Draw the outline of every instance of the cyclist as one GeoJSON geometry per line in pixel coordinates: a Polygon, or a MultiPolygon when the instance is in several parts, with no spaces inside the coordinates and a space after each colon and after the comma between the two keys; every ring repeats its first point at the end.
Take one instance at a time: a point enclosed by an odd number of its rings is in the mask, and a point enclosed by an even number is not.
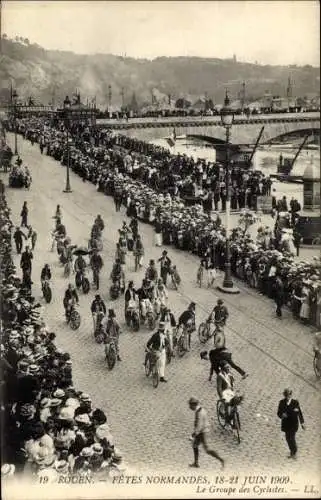
{"type": "Polygon", "coordinates": [[[58,218],[61,222],[62,215],[61,208],[59,204],[58,204],[56,208],[56,211],[54,216],[52,217],[57,220],[58,218]]]}
{"type": "Polygon", "coordinates": [[[92,255],[90,259],[90,265],[92,269],[93,275],[93,280],[97,290],[99,289],[99,283],[100,285],[99,276],[100,272],[103,266],[103,262],[102,258],[99,254],[97,249],[93,249],[92,251],[92,255]]]}
{"type": "Polygon", "coordinates": [[[76,258],[74,265],[74,270],[77,274],[78,271],[83,271],[86,269],[87,265],[87,264],[83,256],[82,255],[78,255],[76,258]]]}
{"type": "Polygon", "coordinates": [[[62,239],[66,237],[66,230],[65,226],[61,223],[60,219],[57,218],[56,221],[56,225],[52,233],[52,241],[51,250],[54,251],[56,241],[59,239],[62,239]]]}
{"type": "Polygon", "coordinates": [[[180,330],[182,328],[187,329],[188,333],[188,342],[189,348],[190,350],[191,340],[191,332],[195,330],[195,310],[196,306],[195,302],[191,302],[188,307],[188,309],[183,312],[179,318],[178,322],[178,326],[180,330]]]}
{"type": "Polygon", "coordinates": [[[141,315],[142,320],[144,321],[146,317],[147,308],[150,307],[150,283],[145,278],[142,282],[142,284],[141,288],[137,290],[137,294],[139,298],[139,302],[141,315]]]}
{"type": "Polygon", "coordinates": [[[46,263],[42,269],[41,274],[41,286],[43,289],[44,284],[46,281],[50,281],[51,277],[51,271],[49,266],[50,265],[46,263]]]}
{"type": "Polygon", "coordinates": [[[201,260],[197,271],[197,284],[201,286],[202,280],[203,280],[204,270],[204,260],[201,260]]]}
{"type": "Polygon", "coordinates": [[[125,314],[126,316],[127,309],[132,303],[133,307],[135,303],[136,306],[136,299],[137,293],[134,287],[134,283],[133,281],[129,281],[127,291],[126,289],[125,296],[125,314]]]}
{"type": "Polygon", "coordinates": [[[164,322],[165,324],[165,332],[168,338],[171,351],[171,354],[174,358],[174,353],[173,330],[176,326],[176,321],[174,315],[171,311],[169,307],[166,307],[163,311],[160,318],[160,322],[164,322]]]}
{"type": "Polygon", "coordinates": [[[78,304],[79,302],[79,298],[76,290],[70,282],[64,296],[63,303],[64,306],[66,319],[68,319],[73,305],[76,303],[78,304]]]}
{"type": "Polygon", "coordinates": [[[103,220],[102,219],[100,214],[98,214],[94,222],[94,225],[97,226],[101,233],[104,229],[105,225],[103,220]]]}
{"type": "Polygon", "coordinates": [[[59,238],[65,238],[67,233],[66,234],[66,229],[64,225],[61,221],[60,219],[56,219],[57,221],[54,233],[54,237],[55,236],[59,238]]]}
{"type": "Polygon", "coordinates": [[[248,375],[242,368],[235,364],[232,358],[232,354],[225,346],[225,337],[223,332],[220,332],[215,335],[215,344],[214,348],[207,353],[207,351],[202,351],[200,354],[201,359],[210,360],[211,365],[210,370],[209,381],[211,381],[214,371],[218,375],[219,372],[223,364],[227,363],[233,368],[245,379],[248,375]]]}
{"type": "Polygon", "coordinates": [[[99,294],[96,294],[94,299],[91,305],[91,311],[93,320],[94,332],[96,331],[97,323],[97,317],[99,313],[103,313],[104,317],[106,314],[106,306],[104,302],[99,294]]]}
{"type": "Polygon", "coordinates": [[[158,260],[159,263],[160,261],[160,273],[162,278],[165,285],[166,286],[167,281],[167,277],[170,271],[171,265],[171,261],[168,256],[168,253],[165,249],[162,253],[162,255],[158,260]]]}
{"type": "Polygon", "coordinates": [[[129,225],[130,228],[132,232],[133,236],[133,237],[134,242],[137,238],[138,234],[138,222],[136,217],[133,217],[129,225]]]}
{"type": "Polygon", "coordinates": [[[137,256],[138,260],[138,264],[140,268],[142,267],[144,252],[144,247],[142,242],[141,237],[138,233],[134,242],[134,246],[133,251],[135,256],[137,256]]]}
{"type": "Polygon", "coordinates": [[[229,315],[227,307],[224,305],[224,301],[222,299],[218,299],[216,305],[213,309],[208,318],[207,322],[211,322],[214,320],[215,324],[218,326],[223,326],[225,325],[229,315]]]}
{"type": "Polygon", "coordinates": [[[225,404],[225,418],[226,422],[229,422],[231,417],[230,407],[230,403],[232,399],[233,399],[235,395],[234,390],[234,378],[230,372],[229,368],[229,364],[225,362],[222,366],[217,376],[217,391],[219,398],[223,400],[225,404]]]}
{"type": "Polygon", "coordinates": [[[147,350],[152,350],[156,354],[157,358],[158,368],[161,382],[168,382],[165,378],[166,354],[166,346],[168,342],[167,338],[165,334],[165,322],[160,322],[157,330],[150,338],[147,343],[147,350]]]}
{"type": "Polygon", "coordinates": [[[121,288],[122,274],[123,274],[121,265],[121,261],[119,258],[115,258],[115,264],[114,262],[111,274],[111,278],[114,283],[118,283],[119,287],[120,288],[121,288]]]}
{"type": "Polygon", "coordinates": [[[111,340],[114,342],[116,350],[117,358],[118,361],[122,361],[121,360],[119,353],[119,343],[120,327],[116,319],[116,315],[113,309],[109,309],[108,312],[108,317],[105,323],[104,339],[104,343],[107,344],[111,340]]]}
{"type": "Polygon", "coordinates": [[[146,270],[145,275],[145,279],[149,280],[152,282],[156,283],[158,278],[158,273],[155,265],[155,261],[154,260],[150,260],[149,263],[149,265],[146,270]]]}
{"type": "Polygon", "coordinates": [[[69,237],[66,237],[63,243],[62,250],[60,256],[60,261],[62,264],[66,264],[68,261],[71,262],[72,262],[72,250],[76,247],[71,245],[71,241],[69,237]]]}
{"type": "Polygon", "coordinates": [[[158,281],[157,286],[154,287],[154,295],[155,297],[156,311],[159,315],[162,308],[164,309],[167,305],[168,297],[168,293],[166,288],[161,278],[158,281]]]}

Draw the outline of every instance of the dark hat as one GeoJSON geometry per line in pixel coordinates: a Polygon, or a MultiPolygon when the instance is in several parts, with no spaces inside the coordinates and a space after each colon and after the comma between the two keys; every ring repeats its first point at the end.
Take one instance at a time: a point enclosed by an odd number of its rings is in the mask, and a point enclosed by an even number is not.
{"type": "Polygon", "coordinates": [[[199,400],[197,398],[193,397],[192,396],[189,400],[189,405],[195,405],[195,406],[199,404],[199,400]]]}
{"type": "Polygon", "coordinates": [[[107,418],[104,412],[100,409],[96,409],[92,414],[92,420],[94,420],[98,422],[98,425],[101,425],[107,422],[107,418]]]}

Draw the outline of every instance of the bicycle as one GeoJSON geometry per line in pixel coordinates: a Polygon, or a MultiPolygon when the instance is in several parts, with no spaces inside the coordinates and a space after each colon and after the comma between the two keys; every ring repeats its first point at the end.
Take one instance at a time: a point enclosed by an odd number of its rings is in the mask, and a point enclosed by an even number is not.
{"type": "Polygon", "coordinates": [[[135,253],[135,272],[137,272],[140,266],[140,258],[141,256],[137,253],[135,253]]]}
{"type": "Polygon", "coordinates": [[[64,269],[64,277],[69,277],[71,273],[71,262],[69,259],[65,262],[64,269]]]}
{"type": "Polygon", "coordinates": [[[217,335],[223,333],[224,336],[223,328],[224,324],[221,322],[215,322],[215,328],[213,332],[211,327],[213,322],[211,321],[205,320],[207,321],[203,322],[199,325],[198,332],[199,339],[202,344],[206,343],[212,336],[214,339],[214,345],[216,345],[217,335]]]}
{"type": "Polygon", "coordinates": [[[84,294],[88,294],[90,290],[90,284],[89,280],[86,276],[85,270],[81,269],[77,271],[75,277],[75,284],[78,289],[81,287],[83,291],[84,294]]]}
{"type": "Polygon", "coordinates": [[[320,379],[321,377],[321,354],[319,350],[318,349],[314,349],[314,353],[313,364],[314,371],[317,378],[320,379]]]}
{"type": "Polygon", "coordinates": [[[139,331],[140,327],[140,319],[138,310],[136,306],[128,306],[125,315],[126,323],[128,327],[132,328],[132,330],[136,332],[139,331]]]}
{"type": "Polygon", "coordinates": [[[241,403],[243,399],[243,395],[236,394],[232,399],[229,404],[231,408],[230,410],[229,419],[226,418],[226,402],[222,399],[217,400],[217,416],[219,424],[223,429],[230,427],[239,445],[241,441],[240,434],[241,428],[239,412],[238,407],[241,403]]]}
{"type": "Polygon", "coordinates": [[[51,288],[48,280],[47,279],[43,281],[42,286],[42,291],[44,299],[45,299],[46,303],[50,303],[52,299],[52,293],[51,288]]]}
{"type": "Polygon", "coordinates": [[[191,326],[188,327],[184,325],[183,328],[179,329],[177,332],[178,334],[176,342],[176,347],[177,353],[179,357],[184,357],[185,353],[189,351],[190,347],[190,336],[193,330],[193,327],[191,326]]]}
{"type": "Polygon", "coordinates": [[[113,282],[109,290],[110,299],[112,300],[116,300],[119,297],[120,293],[120,278],[116,277],[113,277],[112,280],[113,282]]]}
{"type": "Polygon", "coordinates": [[[105,346],[105,359],[106,359],[109,370],[113,369],[116,363],[117,357],[116,345],[114,339],[110,335],[107,339],[105,346]]]}
{"type": "Polygon", "coordinates": [[[70,326],[72,330],[76,330],[80,327],[81,321],[81,317],[79,313],[76,308],[76,304],[72,304],[70,309],[69,312],[66,312],[66,316],[67,322],[70,326]]]}
{"type": "Polygon", "coordinates": [[[152,373],[152,383],[154,388],[157,388],[159,381],[158,359],[158,357],[156,351],[146,350],[145,361],[144,365],[145,367],[145,373],[146,377],[149,377],[152,373]]]}
{"type": "Polygon", "coordinates": [[[169,271],[170,277],[171,275],[171,279],[173,286],[174,290],[178,290],[178,285],[180,285],[181,281],[181,279],[176,267],[177,266],[172,266],[169,271]]]}
{"type": "Polygon", "coordinates": [[[104,334],[102,325],[102,321],[104,317],[104,313],[101,311],[99,311],[96,315],[95,327],[94,334],[95,341],[99,344],[100,344],[103,342],[104,338],[104,334]]]}
{"type": "Polygon", "coordinates": [[[315,246],[316,245],[321,245],[321,236],[317,236],[313,238],[311,244],[315,246]]]}
{"type": "Polygon", "coordinates": [[[93,283],[97,291],[99,288],[100,282],[100,278],[99,275],[100,271],[98,269],[94,268],[92,269],[93,275],[93,283]]]}

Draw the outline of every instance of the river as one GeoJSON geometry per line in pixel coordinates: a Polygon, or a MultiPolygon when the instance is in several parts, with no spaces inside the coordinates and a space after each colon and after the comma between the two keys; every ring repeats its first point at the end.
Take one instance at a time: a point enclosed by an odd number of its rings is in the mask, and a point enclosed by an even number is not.
{"type": "MultiPolygon", "coordinates": [[[[175,145],[171,147],[168,143],[166,139],[156,139],[149,142],[167,149],[173,154],[184,154],[188,156],[192,156],[195,160],[199,159],[205,159],[212,162],[216,162],[216,152],[214,148],[202,141],[184,137],[177,137],[175,145]]],[[[281,153],[284,159],[289,158],[293,159],[298,149],[282,144],[283,145],[263,146],[259,147],[253,157],[253,165],[252,169],[262,171],[265,175],[269,175],[277,173],[277,165],[281,153]]],[[[293,195],[303,207],[303,184],[280,182],[274,179],[272,188],[273,192],[277,199],[281,198],[285,194],[289,200],[293,195]]],[[[320,164],[320,149],[305,149],[300,152],[292,171],[293,175],[302,175],[305,169],[311,162],[320,164]]]]}

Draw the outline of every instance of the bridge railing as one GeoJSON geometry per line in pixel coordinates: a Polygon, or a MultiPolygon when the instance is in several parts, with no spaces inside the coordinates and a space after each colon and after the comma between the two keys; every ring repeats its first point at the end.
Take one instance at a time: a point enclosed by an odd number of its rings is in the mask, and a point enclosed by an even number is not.
{"type": "MultiPolygon", "coordinates": [[[[214,126],[221,126],[220,116],[215,116],[213,117],[201,117],[196,119],[195,117],[183,117],[141,118],[130,118],[127,120],[121,119],[117,120],[107,119],[97,119],[96,122],[98,126],[108,126],[109,128],[121,130],[135,128],[160,128],[164,127],[168,128],[181,127],[214,126]]],[[[320,113],[299,113],[291,116],[287,114],[281,115],[259,115],[254,118],[252,117],[247,118],[236,116],[234,120],[235,125],[263,124],[264,123],[284,123],[305,122],[320,121],[320,113]]]]}

